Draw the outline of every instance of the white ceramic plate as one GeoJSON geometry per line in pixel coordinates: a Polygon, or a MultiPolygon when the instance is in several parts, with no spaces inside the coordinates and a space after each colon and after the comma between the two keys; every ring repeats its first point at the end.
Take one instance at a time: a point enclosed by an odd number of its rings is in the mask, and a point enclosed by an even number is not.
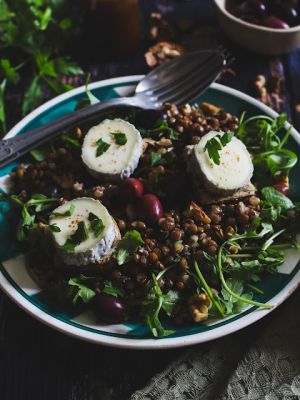
{"type": "MultiPolygon", "coordinates": [[[[146,327],[138,324],[99,325],[94,318],[92,312],[85,312],[78,315],[62,314],[56,310],[30,276],[24,264],[24,257],[21,253],[14,238],[15,225],[11,221],[6,219],[6,204],[1,204],[0,213],[0,287],[11,299],[32,316],[51,327],[69,335],[98,344],[127,348],[139,349],[166,348],[190,345],[207,341],[227,335],[249,325],[266,315],[271,310],[264,310],[250,307],[240,314],[212,323],[201,325],[193,325],[176,329],[176,333],[166,338],[155,339],[150,336],[146,327]]],[[[261,284],[264,294],[256,297],[258,301],[271,303],[274,309],[281,303],[296,289],[300,281],[300,252],[293,249],[287,252],[286,260],[277,273],[266,278],[261,284]]],[[[85,87],[80,87],[57,97],[39,107],[20,122],[8,133],[7,137],[11,137],[50,121],[57,117],[73,111],[80,100],[85,97],[85,87]]],[[[197,100],[210,102],[223,107],[226,111],[239,115],[243,111],[256,114],[261,113],[276,116],[277,114],[269,108],[245,94],[219,84],[214,84],[197,100]]],[[[102,81],[91,84],[90,88],[100,100],[127,95],[133,91],[135,86],[142,76],[131,76],[102,81]]],[[[8,174],[15,165],[15,163],[0,171],[0,190],[8,191],[9,179],[8,174]]],[[[291,174],[291,195],[300,198],[300,187],[296,188],[296,176],[300,174],[300,165],[291,174]]],[[[299,152],[300,139],[298,133],[293,129],[292,133],[291,146],[299,152]]]]}

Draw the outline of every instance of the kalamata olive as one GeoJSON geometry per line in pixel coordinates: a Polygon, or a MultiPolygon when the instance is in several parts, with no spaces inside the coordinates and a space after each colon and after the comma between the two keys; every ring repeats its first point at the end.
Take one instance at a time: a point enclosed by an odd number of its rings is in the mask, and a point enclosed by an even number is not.
{"type": "Polygon", "coordinates": [[[274,6],[274,11],[273,11],[275,16],[285,21],[290,25],[293,25],[297,23],[298,15],[296,8],[291,5],[283,1],[274,6]]]}
{"type": "Polygon", "coordinates": [[[137,211],[139,218],[147,223],[152,224],[158,222],[159,219],[162,218],[164,211],[163,212],[163,207],[159,199],[155,195],[149,194],[147,194],[137,199],[137,211]]]}
{"type": "Polygon", "coordinates": [[[39,191],[43,194],[48,197],[58,197],[58,195],[59,191],[57,186],[52,184],[48,184],[50,185],[46,186],[40,190],[39,191]]]}
{"type": "Polygon", "coordinates": [[[282,182],[278,182],[272,186],[276,189],[276,190],[287,196],[289,192],[289,184],[285,181],[280,181],[282,182]]]}
{"type": "Polygon", "coordinates": [[[143,185],[141,181],[139,179],[133,178],[128,178],[121,184],[120,189],[120,195],[125,201],[130,202],[134,201],[137,198],[142,196],[144,191],[143,185]]]}
{"type": "Polygon", "coordinates": [[[287,29],[290,27],[287,23],[280,19],[272,15],[268,16],[263,20],[263,25],[270,28],[279,29],[287,29]]]}
{"type": "Polygon", "coordinates": [[[267,11],[267,10],[266,6],[264,2],[260,0],[247,0],[247,4],[252,11],[255,17],[261,18],[265,16],[267,11]]]}
{"type": "Polygon", "coordinates": [[[247,1],[243,1],[242,3],[232,7],[228,7],[228,9],[231,13],[237,17],[241,17],[241,16],[250,14],[251,13],[251,9],[247,3],[247,1]]]}
{"type": "Polygon", "coordinates": [[[136,117],[136,122],[137,126],[139,126],[145,129],[149,129],[154,127],[157,121],[158,122],[163,116],[163,112],[160,110],[152,110],[148,109],[150,110],[143,110],[139,112],[138,113],[136,117]]]}
{"type": "Polygon", "coordinates": [[[260,22],[255,16],[251,15],[246,15],[239,18],[242,19],[242,20],[251,24],[259,25],[260,23],[260,22]]]}
{"type": "Polygon", "coordinates": [[[124,321],[126,310],[125,304],[121,298],[102,293],[100,293],[95,296],[94,301],[94,310],[98,318],[106,322],[113,323],[118,323],[124,321]]]}

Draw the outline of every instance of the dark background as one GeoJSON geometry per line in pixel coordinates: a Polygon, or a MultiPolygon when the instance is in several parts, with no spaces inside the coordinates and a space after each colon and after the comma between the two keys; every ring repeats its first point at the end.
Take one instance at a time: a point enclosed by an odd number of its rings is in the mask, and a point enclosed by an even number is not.
{"type": "MultiPolygon", "coordinates": [[[[130,351],[101,347],[67,337],[39,323],[17,307],[0,291],[0,400],[36,400],[88,400],[127,399],[137,389],[142,387],[156,373],[166,367],[171,360],[176,359],[183,353],[184,349],[177,349],[158,351],[130,351]]],[[[226,79],[224,83],[257,97],[254,86],[254,81],[257,74],[264,74],[267,78],[275,77],[280,80],[280,108],[288,113],[296,126],[300,127],[300,118],[296,108],[300,98],[300,51],[298,50],[288,55],[274,58],[255,55],[235,47],[217,27],[211,2],[207,0],[174,1],[152,0],[142,0],[141,5],[141,17],[144,29],[150,11],[162,11],[173,26],[177,26],[178,20],[185,18],[191,20],[191,26],[186,33],[178,31],[178,39],[182,35],[198,43],[198,47],[209,47],[209,43],[202,42],[204,36],[200,32],[210,26],[214,32],[214,40],[230,49],[236,60],[232,67],[236,75],[226,79]]],[[[75,56],[92,75],[92,80],[96,80],[125,75],[143,73],[149,71],[142,55],[149,44],[145,40],[136,54],[132,57],[114,62],[108,62],[97,65],[86,65],[81,57],[79,44],[73,51],[75,56]]],[[[235,334],[237,340],[251,342],[259,333],[276,315],[276,311],[262,321],[235,334]]],[[[202,346],[214,346],[213,342],[202,346]]],[[[284,307],[290,306],[288,301],[284,307]]],[[[77,85],[81,83],[78,77],[77,85]]]]}

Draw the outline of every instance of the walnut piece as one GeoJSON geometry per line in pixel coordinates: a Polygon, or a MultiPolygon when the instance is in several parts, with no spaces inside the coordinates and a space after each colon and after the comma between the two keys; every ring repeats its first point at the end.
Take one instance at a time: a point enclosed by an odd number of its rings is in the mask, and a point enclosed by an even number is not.
{"type": "Polygon", "coordinates": [[[163,41],[162,41],[149,48],[147,52],[145,54],[145,58],[147,63],[149,67],[154,67],[161,64],[166,61],[172,59],[181,55],[185,52],[185,50],[181,45],[169,42],[163,41]]]}

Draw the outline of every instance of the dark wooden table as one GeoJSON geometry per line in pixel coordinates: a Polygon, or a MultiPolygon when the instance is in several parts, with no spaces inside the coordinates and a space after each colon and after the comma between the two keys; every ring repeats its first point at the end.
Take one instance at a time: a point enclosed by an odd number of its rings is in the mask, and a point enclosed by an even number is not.
{"type": "MultiPolygon", "coordinates": [[[[41,324],[21,310],[0,291],[0,400],[88,400],[127,399],[137,389],[143,386],[156,373],[162,370],[172,360],[178,357],[184,350],[178,349],[159,351],[130,351],[101,347],[67,337],[41,324]]],[[[224,83],[257,97],[254,85],[255,77],[259,74],[264,74],[270,82],[270,88],[275,81],[279,87],[280,109],[286,112],[298,127],[300,126],[300,116],[297,105],[300,100],[300,50],[281,57],[273,58],[255,55],[236,47],[225,38],[218,28],[214,16],[211,1],[207,0],[175,1],[141,0],[143,22],[152,10],[164,12],[174,26],[183,19],[188,19],[193,22],[188,32],[179,32],[177,36],[185,36],[188,42],[198,41],[198,48],[210,45],[201,41],[205,35],[200,31],[207,32],[207,27],[212,30],[214,39],[227,46],[237,59],[232,67],[236,75],[225,78],[224,83]]],[[[135,56],[128,60],[89,67],[94,79],[101,79],[109,77],[147,72],[147,66],[143,60],[143,47],[135,56]]],[[[236,334],[238,340],[250,340],[275,316],[271,315],[259,323],[236,334]]]]}

